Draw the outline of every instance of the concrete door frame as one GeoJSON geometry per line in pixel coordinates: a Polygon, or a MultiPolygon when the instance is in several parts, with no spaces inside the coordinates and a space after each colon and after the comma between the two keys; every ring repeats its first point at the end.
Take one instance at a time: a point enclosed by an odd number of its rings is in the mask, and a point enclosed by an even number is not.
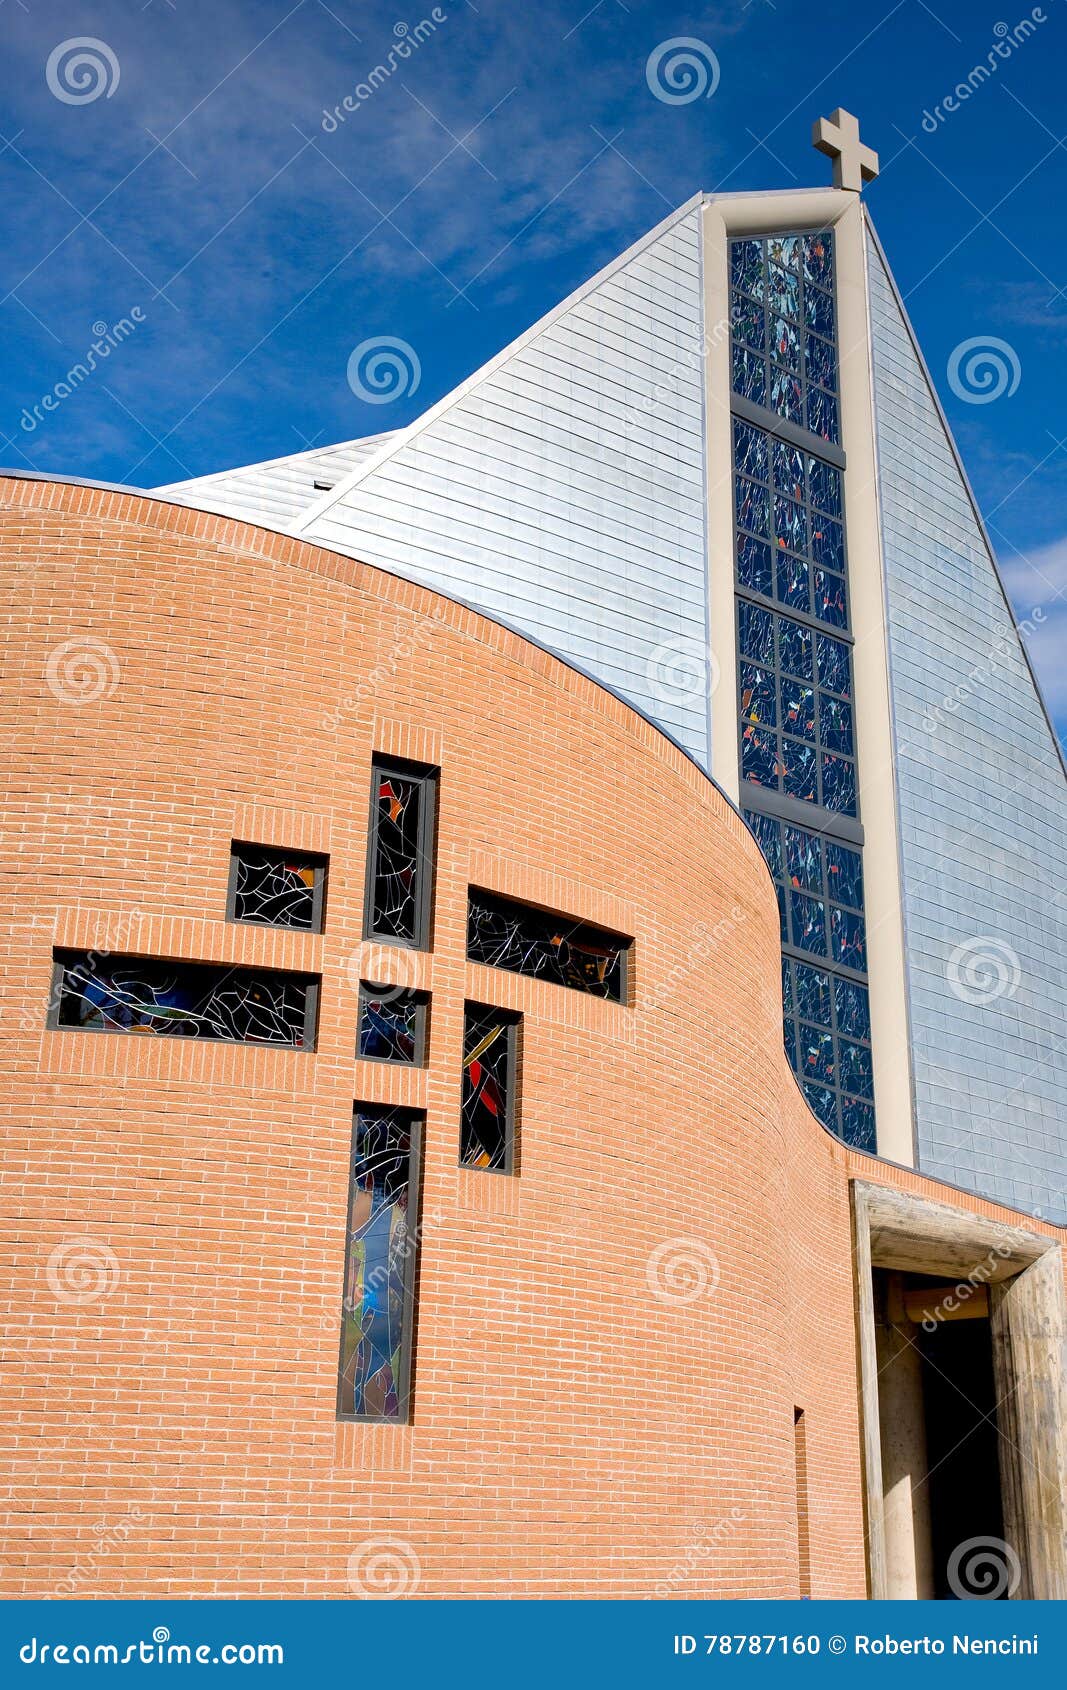
{"type": "Polygon", "coordinates": [[[885,1600],[888,1590],[875,1313],[872,1269],[881,1267],[954,1279],[964,1297],[978,1283],[989,1286],[1005,1538],[1019,1560],[1020,1577],[1011,1595],[1020,1599],[1067,1599],[1067,1311],[1062,1250],[1046,1236],[873,1183],[852,1180],[852,1213],[870,1597],[885,1600]]]}

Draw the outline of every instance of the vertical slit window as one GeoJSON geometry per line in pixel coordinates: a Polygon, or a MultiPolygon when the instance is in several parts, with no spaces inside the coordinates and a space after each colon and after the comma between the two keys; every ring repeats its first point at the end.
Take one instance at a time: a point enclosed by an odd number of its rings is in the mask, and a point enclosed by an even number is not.
{"type": "Polygon", "coordinates": [[[354,1108],[339,1374],[338,1417],[400,1423],[409,1418],[417,1223],[418,1163],[423,1114],[399,1108],[358,1104],[354,1108]]]}
{"type": "Polygon", "coordinates": [[[364,937],[397,943],[421,950],[429,949],[433,867],[436,771],[418,765],[375,759],[372,772],[372,792],[364,937]]]}
{"type": "Polygon", "coordinates": [[[515,1152],[519,1017],[507,1011],[469,1003],[465,1007],[464,1027],[460,1161],[461,1166],[508,1174],[515,1172],[515,1152]]]}

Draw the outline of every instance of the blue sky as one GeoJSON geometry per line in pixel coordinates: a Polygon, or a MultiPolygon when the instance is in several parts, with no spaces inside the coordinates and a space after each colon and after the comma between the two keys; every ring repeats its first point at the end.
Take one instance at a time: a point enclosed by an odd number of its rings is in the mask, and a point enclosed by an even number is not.
{"type": "Polygon", "coordinates": [[[1067,292],[1067,146],[1059,141],[1067,34],[1066,0],[992,7],[945,0],[867,4],[772,0],[712,6],[659,5],[647,0],[444,0],[443,19],[369,100],[330,133],[321,121],[434,7],[425,1],[355,4],[340,0],[6,0],[0,11],[6,73],[0,161],[8,226],[0,266],[4,358],[0,448],[5,464],[149,486],[408,422],[694,191],[822,184],[830,164],[810,149],[811,121],[840,105],[858,112],[883,171],[866,195],[988,519],[1020,619],[1044,613],[1030,646],[1062,731],[1067,725],[1067,292]],[[359,400],[345,376],[352,348],[373,335],[401,336],[416,349],[423,370],[418,394],[385,407],[359,400]],[[722,73],[713,97],[675,106],[654,98],[644,74],[650,52],[677,35],[707,42],[722,73]],[[962,400],[948,384],[948,359],[962,340],[1002,339],[1018,366],[1017,388],[984,405],[962,400]],[[52,49],[80,35],[108,44],[107,95],[79,104],[55,98],[45,74],[52,49]],[[28,429],[24,418],[100,332],[136,309],[144,319],[89,381],[28,429]],[[1021,18],[1044,19],[957,111],[933,118],[944,98],[1021,18]]]}

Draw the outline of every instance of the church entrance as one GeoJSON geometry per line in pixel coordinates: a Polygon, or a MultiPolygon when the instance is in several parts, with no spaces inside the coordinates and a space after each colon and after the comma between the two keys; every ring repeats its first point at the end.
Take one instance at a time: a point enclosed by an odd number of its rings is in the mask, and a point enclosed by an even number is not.
{"type": "Polygon", "coordinates": [[[972,1599],[1063,1598],[1067,1593],[1067,1389],[1064,1378],[1065,1303],[1062,1252],[1047,1237],[872,1184],[853,1182],[853,1210],[871,1596],[883,1599],[972,1599]]]}
{"type": "Polygon", "coordinates": [[[889,1595],[946,1599],[1006,1597],[1018,1575],[1004,1533],[997,1413],[998,1407],[987,1287],[967,1285],[965,1295],[953,1280],[873,1268],[873,1280],[879,1374],[879,1414],[889,1595]]]}

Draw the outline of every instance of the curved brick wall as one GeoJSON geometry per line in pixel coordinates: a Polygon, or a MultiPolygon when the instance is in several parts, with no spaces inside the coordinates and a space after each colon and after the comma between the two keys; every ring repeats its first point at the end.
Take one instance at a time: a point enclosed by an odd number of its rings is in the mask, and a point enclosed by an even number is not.
{"type": "MultiPolygon", "coordinates": [[[[795,1596],[798,1584],[793,1405],[806,1409],[813,1593],[862,1597],[865,1583],[847,1176],[881,1169],[829,1139],[803,1105],[780,1048],[777,908],[758,849],[718,789],[636,713],[538,649],[433,593],[288,538],[148,499],[50,482],[3,482],[2,558],[14,573],[10,660],[13,949],[5,963],[5,1024],[14,1095],[1,1145],[15,1340],[2,1438],[16,1501],[3,1528],[5,1594],[345,1596],[353,1553],[369,1540],[396,1539],[423,1596],[795,1596]],[[404,1102],[427,1110],[413,1424],[401,1428],[336,1424],[335,1379],[352,1100],[404,1102]],[[45,1030],[52,945],[311,969],[324,976],[316,1053],[45,1030]],[[433,954],[416,956],[360,942],[372,751],[441,765],[433,954]],[[635,935],[633,1007],[620,1007],[465,961],[466,887],[474,881],[635,935]],[[463,998],[502,1003],[524,1011],[521,1176],[508,1180],[456,1167],[463,998]],[[237,926],[224,921],[231,837],[330,853],[328,908],[323,936],[237,926]],[[417,984],[433,993],[429,1062],[422,1072],[355,1061],[356,983],[361,976],[417,984]],[[81,1307],[57,1297],[48,1259],[69,1239],[91,1239],[119,1264],[111,1294],[81,1307]],[[659,1247],[704,1261],[710,1282],[692,1301],[672,1301],[648,1269],[659,1247]],[[98,696],[78,702],[87,662],[101,666],[98,696]]],[[[953,1199],[898,1169],[883,1176],[953,1199]]]]}

